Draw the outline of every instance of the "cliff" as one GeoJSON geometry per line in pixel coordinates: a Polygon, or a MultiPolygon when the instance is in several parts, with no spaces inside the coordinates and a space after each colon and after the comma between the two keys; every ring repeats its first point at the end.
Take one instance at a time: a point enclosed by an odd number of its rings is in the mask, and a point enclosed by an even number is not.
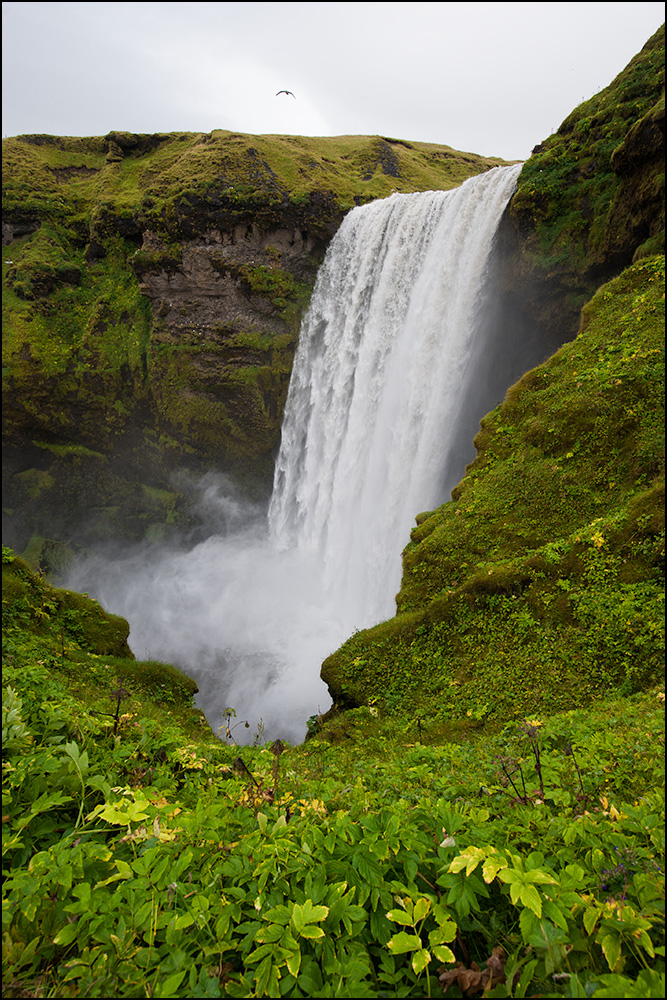
{"type": "Polygon", "coordinates": [[[664,252],[665,211],[664,190],[664,25],[607,87],[572,111],[554,134],[535,147],[520,176],[517,191],[510,204],[501,233],[506,257],[500,281],[507,297],[542,328],[544,337],[556,347],[577,334],[581,307],[601,285],[641,256],[664,252]]]}
{"type": "Polygon", "coordinates": [[[5,531],[8,540],[22,549],[34,533],[67,539],[88,525],[95,535],[144,537],[187,518],[187,499],[170,477],[174,468],[229,470],[254,496],[267,494],[300,320],[327,244],[351,206],[398,191],[449,188],[501,162],[437,146],[377,137],[310,138],[242,135],[217,131],[210,134],[129,135],[121,132],[89,140],[30,135],[3,141],[3,388],[5,531]]]}

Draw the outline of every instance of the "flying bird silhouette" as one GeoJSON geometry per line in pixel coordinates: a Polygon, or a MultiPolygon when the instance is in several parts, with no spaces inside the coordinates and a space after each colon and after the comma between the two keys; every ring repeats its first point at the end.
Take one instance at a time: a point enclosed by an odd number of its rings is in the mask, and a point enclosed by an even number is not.
{"type": "Polygon", "coordinates": [[[277,92],[275,96],[279,96],[279,94],[283,94],[290,95],[296,99],[294,94],[291,91],[287,90],[281,90],[277,92]]]}

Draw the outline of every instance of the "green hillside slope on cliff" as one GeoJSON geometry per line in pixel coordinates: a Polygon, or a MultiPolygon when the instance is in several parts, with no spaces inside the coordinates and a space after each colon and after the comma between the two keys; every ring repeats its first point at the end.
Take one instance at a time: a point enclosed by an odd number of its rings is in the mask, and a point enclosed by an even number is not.
{"type": "Polygon", "coordinates": [[[395,619],[358,633],[324,663],[322,674],[339,705],[365,704],[379,692],[386,708],[410,706],[445,726],[451,720],[506,718],[518,713],[578,706],[610,690],[640,691],[662,675],[664,645],[664,256],[639,261],[599,290],[583,312],[580,334],[543,365],[526,374],[508,393],[504,402],[484,419],[476,442],[478,456],[450,501],[433,513],[420,515],[404,557],[404,573],[395,619]]]}
{"type": "Polygon", "coordinates": [[[386,709],[412,709],[445,732],[518,713],[584,704],[610,690],[637,691],[662,675],[664,648],[664,257],[655,254],[664,244],[664,26],[608,87],[573,111],[556,133],[538,146],[524,167],[499,234],[506,250],[500,276],[518,315],[527,315],[557,344],[576,338],[511,388],[504,402],[483,420],[475,442],[479,454],[449,502],[433,513],[419,515],[405,554],[396,618],[355,635],[324,663],[322,673],[338,706],[364,705],[380,691],[386,709]]]}
{"type": "Polygon", "coordinates": [[[663,25],[609,86],[573,110],[554,134],[538,145],[523,168],[511,206],[512,223],[519,235],[520,250],[514,254],[511,269],[535,315],[548,325],[558,327],[568,338],[576,333],[579,310],[598,286],[640,256],[664,252],[665,204],[664,171],[664,119],[665,45],[663,25]]]}

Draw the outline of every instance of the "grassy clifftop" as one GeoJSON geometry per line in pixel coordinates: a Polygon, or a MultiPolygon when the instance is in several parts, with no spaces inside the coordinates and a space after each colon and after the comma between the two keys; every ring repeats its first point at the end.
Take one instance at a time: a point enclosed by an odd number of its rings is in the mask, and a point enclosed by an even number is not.
{"type": "Polygon", "coordinates": [[[459,152],[447,146],[380,137],[350,136],[315,138],[292,136],[254,136],[217,130],[209,134],[179,133],[147,135],[113,132],[104,137],[72,138],[38,135],[3,139],[3,216],[17,225],[39,220],[91,221],[115,211],[121,220],[169,226],[182,209],[187,214],[186,202],[220,196],[225,210],[232,214],[248,209],[279,207],[288,202],[296,208],[327,199],[333,211],[347,210],[355,204],[389,195],[393,191],[415,191],[452,188],[470,176],[505,161],[459,152]]]}

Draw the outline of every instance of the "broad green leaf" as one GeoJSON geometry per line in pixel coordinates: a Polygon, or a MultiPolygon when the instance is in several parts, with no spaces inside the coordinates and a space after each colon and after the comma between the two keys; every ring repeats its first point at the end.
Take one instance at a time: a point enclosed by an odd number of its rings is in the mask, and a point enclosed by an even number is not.
{"type": "Polygon", "coordinates": [[[424,919],[430,909],[431,905],[430,901],[426,898],[422,897],[415,903],[413,917],[415,923],[424,919]]]}
{"type": "Polygon", "coordinates": [[[429,933],[429,941],[432,946],[440,945],[441,944],[452,941],[456,937],[457,927],[453,921],[451,921],[440,926],[429,933]]]}
{"type": "Polygon", "coordinates": [[[568,929],[568,924],[567,919],[556,903],[550,900],[544,900],[543,904],[546,915],[552,920],[554,924],[566,932],[568,929]]]}
{"type": "Polygon", "coordinates": [[[261,943],[275,943],[282,939],[284,928],[278,924],[268,924],[270,925],[260,928],[254,939],[261,943]]]}
{"type": "Polygon", "coordinates": [[[433,953],[438,960],[442,962],[454,963],[456,961],[455,956],[451,949],[445,945],[433,946],[433,953]]]}
{"type": "Polygon", "coordinates": [[[602,872],[605,866],[606,862],[605,856],[602,851],[595,847],[591,853],[591,864],[595,871],[599,874],[602,872]]]}
{"type": "Polygon", "coordinates": [[[587,934],[591,935],[602,912],[593,904],[584,911],[583,920],[585,929],[587,934]]]}
{"type": "Polygon", "coordinates": [[[431,956],[429,952],[424,949],[416,951],[412,960],[412,967],[416,975],[418,975],[427,967],[431,960],[431,956]]]}
{"type": "Polygon", "coordinates": [[[521,974],[519,982],[515,988],[513,995],[516,997],[521,998],[525,997],[527,989],[533,977],[536,968],[539,960],[535,959],[527,963],[521,974]]]}
{"type": "Polygon", "coordinates": [[[541,924],[539,919],[531,909],[526,908],[521,911],[519,923],[523,939],[526,944],[530,944],[536,947],[543,947],[545,943],[541,928],[541,924]]]}
{"type": "Polygon", "coordinates": [[[262,914],[262,919],[278,924],[285,925],[289,924],[291,917],[290,911],[287,906],[282,904],[262,914]]]}
{"type": "Polygon", "coordinates": [[[127,800],[123,800],[117,803],[107,803],[100,813],[100,817],[107,822],[119,825],[127,825],[147,818],[148,814],[143,806],[137,803],[127,800]]]}
{"type": "Polygon", "coordinates": [[[313,924],[307,924],[298,932],[301,937],[309,939],[317,939],[325,936],[322,928],[313,924]]]}
{"type": "Polygon", "coordinates": [[[403,910],[394,909],[385,913],[388,919],[403,925],[406,926],[413,926],[415,921],[403,910]]]}
{"type": "Polygon", "coordinates": [[[417,935],[411,935],[404,932],[399,932],[391,937],[388,943],[389,950],[395,954],[401,954],[421,949],[422,945],[421,938],[417,935]]]}
{"type": "Polygon", "coordinates": [[[566,845],[569,846],[576,840],[579,835],[579,829],[573,824],[568,825],[563,832],[563,840],[566,845]]]}
{"type": "Polygon", "coordinates": [[[452,860],[448,869],[449,872],[459,873],[465,867],[466,871],[466,875],[470,875],[480,863],[486,858],[487,852],[482,848],[472,846],[467,848],[457,857],[452,860]]]}
{"type": "Polygon", "coordinates": [[[451,913],[446,906],[441,901],[433,905],[433,914],[437,922],[441,925],[446,926],[453,922],[451,913]]]}
{"type": "Polygon", "coordinates": [[[68,742],[64,744],[63,749],[68,756],[74,761],[78,762],[81,756],[78,746],[75,742],[68,742]]]}
{"type": "Polygon", "coordinates": [[[249,954],[245,960],[247,964],[252,964],[263,961],[267,956],[273,959],[274,963],[281,964],[286,957],[286,951],[273,943],[268,943],[261,945],[249,954]]]}
{"type": "Polygon", "coordinates": [[[539,919],[542,915],[542,902],[538,891],[533,885],[525,885],[519,888],[519,895],[522,903],[533,911],[539,919]]]}
{"type": "Polygon", "coordinates": [[[154,995],[161,998],[173,998],[186,973],[186,970],[180,970],[167,977],[163,982],[158,981],[154,995]]]}
{"type": "Polygon", "coordinates": [[[286,965],[291,975],[297,978],[301,962],[301,953],[299,949],[297,951],[290,953],[286,956],[286,965]]]}
{"type": "Polygon", "coordinates": [[[601,947],[611,972],[613,972],[619,961],[621,953],[621,940],[620,935],[611,932],[604,935],[599,943],[601,947]]]}
{"type": "Polygon", "coordinates": [[[297,932],[301,933],[303,927],[309,923],[322,921],[326,918],[329,912],[329,907],[320,905],[313,905],[312,900],[306,899],[303,904],[294,904],[291,920],[297,932]]]}
{"type": "Polygon", "coordinates": [[[655,950],[649,936],[645,930],[641,930],[634,933],[639,942],[653,959],[655,956],[655,950]]]}
{"type": "Polygon", "coordinates": [[[261,962],[256,971],[253,977],[257,985],[256,991],[254,995],[260,997],[268,992],[268,987],[274,971],[274,967],[271,955],[267,955],[261,962]]]}
{"type": "Polygon", "coordinates": [[[54,943],[62,946],[66,946],[72,943],[78,935],[80,929],[77,922],[74,922],[63,927],[53,939],[54,943]]]}
{"type": "Polygon", "coordinates": [[[482,866],[482,874],[484,881],[488,884],[492,882],[498,873],[500,871],[508,866],[508,862],[499,855],[488,857],[482,866]]]}
{"type": "Polygon", "coordinates": [[[523,883],[523,873],[519,872],[512,868],[507,867],[498,871],[498,878],[503,882],[511,885],[519,883],[523,883]]]}
{"type": "Polygon", "coordinates": [[[539,869],[531,869],[523,874],[524,881],[535,884],[558,884],[557,880],[550,874],[539,869]]]}

